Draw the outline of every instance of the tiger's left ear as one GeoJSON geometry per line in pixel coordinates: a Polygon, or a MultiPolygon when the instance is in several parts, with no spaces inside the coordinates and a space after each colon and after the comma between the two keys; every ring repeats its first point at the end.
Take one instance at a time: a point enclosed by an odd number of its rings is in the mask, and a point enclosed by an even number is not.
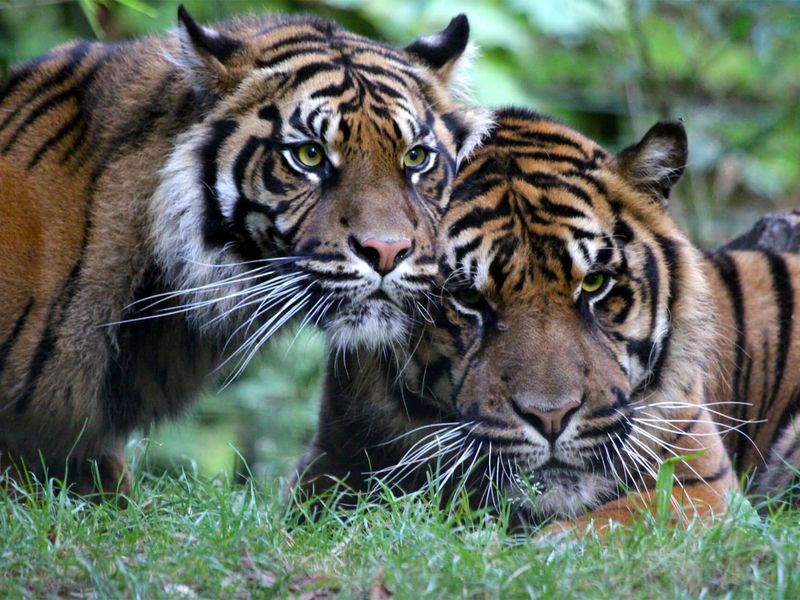
{"type": "Polygon", "coordinates": [[[449,116],[452,120],[452,124],[458,123],[460,131],[457,136],[459,140],[456,161],[457,165],[468,156],[487,134],[493,125],[492,112],[472,102],[467,81],[461,74],[475,52],[473,47],[469,42],[470,27],[467,17],[462,13],[451,20],[445,29],[435,34],[420,38],[405,47],[405,51],[416,61],[428,69],[448,91],[457,104],[454,112],[449,116]]]}
{"type": "Polygon", "coordinates": [[[468,45],[470,29],[468,19],[463,13],[452,19],[447,27],[438,33],[420,38],[405,47],[406,51],[423,64],[432,70],[443,83],[449,82],[455,66],[464,53],[468,45]]]}
{"type": "Polygon", "coordinates": [[[623,149],[616,157],[618,169],[622,176],[636,188],[656,198],[665,206],[670,192],[685,171],[688,155],[688,145],[686,133],[681,120],[666,120],[658,123],[649,130],[638,144],[623,149]]]}
{"type": "Polygon", "coordinates": [[[198,24],[190,15],[182,4],[178,9],[179,33],[184,59],[199,85],[212,93],[220,94],[235,86],[242,78],[235,65],[237,56],[244,47],[243,43],[215,29],[198,24]]]}

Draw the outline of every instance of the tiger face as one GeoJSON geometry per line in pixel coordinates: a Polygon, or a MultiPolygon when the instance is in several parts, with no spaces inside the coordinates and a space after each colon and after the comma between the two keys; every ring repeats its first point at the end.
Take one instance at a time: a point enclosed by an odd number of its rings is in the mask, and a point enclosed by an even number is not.
{"type": "Polygon", "coordinates": [[[449,383],[440,387],[437,405],[443,422],[455,422],[463,439],[461,462],[468,465],[482,454],[489,482],[484,481],[484,499],[491,494],[490,486],[501,487],[520,504],[521,513],[533,517],[572,517],[621,497],[626,489],[647,495],[665,458],[705,451],[679,468],[676,481],[681,490],[699,479],[713,483],[730,477],[729,465],[709,413],[703,408],[703,378],[709,363],[712,322],[699,256],[663,210],[670,187],[678,180],[686,161],[686,136],[679,122],[660,122],[636,145],[615,156],[561,124],[534,114],[511,110],[499,113],[497,129],[459,176],[448,213],[442,223],[441,262],[451,296],[444,306],[434,344],[449,363],[449,383]]]}
{"type": "Polygon", "coordinates": [[[186,289],[212,289],[214,281],[235,281],[212,304],[219,314],[229,314],[244,305],[269,318],[256,331],[263,338],[297,312],[308,321],[321,322],[339,347],[381,347],[405,340],[413,314],[431,286],[436,272],[434,245],[437,224],[447,202],[458,163],[479,139],[488,121],[482,110],[467,108],[452,97],[447,86],[467,43],[468,23],[459,16],[443,32],[399,50],[359,37],[324,21],[308,18],[280,21],[266,28],[243,21],[228,31],[199,26],[181,12],[184,56],[196,88],[203,91],[211,107],[207,117],[182,136],[167,166],[156,199],[156,242],[167,265],[177,265],[186,289]]]}

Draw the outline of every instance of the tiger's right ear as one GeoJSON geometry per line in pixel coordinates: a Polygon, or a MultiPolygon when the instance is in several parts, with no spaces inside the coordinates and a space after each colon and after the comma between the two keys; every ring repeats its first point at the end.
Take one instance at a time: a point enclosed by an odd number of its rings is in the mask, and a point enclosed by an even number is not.
{"type": "Polygon", "coordinates": [[[196,23],[182,4],[178,9],[179,35],[184,58],[188,67],[193,73],[198,84],[209,92],[220,94],[232,88],[242,79],[234,65],[236,57],[244,47],[243,43],[212,28],[196,23]]]}
{"type": "Polygon", "coordinates": [[[423,64],[431,69],[444,84],[449,82],[455,67],[464,53],[468,46],[470,29],[468,19],[463,13],[452,19],[447,27],[438,33],[420,38],[405,47],[406,51],[423,64]]]}

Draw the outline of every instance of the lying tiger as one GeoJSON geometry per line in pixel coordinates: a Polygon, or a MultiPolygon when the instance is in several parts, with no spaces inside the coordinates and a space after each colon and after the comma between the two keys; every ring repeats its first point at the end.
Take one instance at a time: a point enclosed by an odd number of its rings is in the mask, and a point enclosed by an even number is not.
{"type": "Polygon", "coordinates": [[[499,490],[511,498],[517,520],[537,523],[549,519],[572,519],[571,527],[628,521],[643,508],[653,509],[656,477],[664,461],[674,462],[673,517],[722,513],[739,474],[756,470],[755,489],[771,495],[789,486],[795,474],[784,462],[800,466],[796,411],[800,376],[800,322],[793,320],[795,284],[800,274],[800,257],[763,251],[702,254],[680,232],[665,210],[669,193],[682,174],[687,158],[687,139],[681,122],[665,121],[653,126],[639,143],[614,155],[557,121],[525,110],[500,110],[495,131],[460,172],[440,234],[440,262],[446,289],[434,326],[420,327],[405,347],[403,358],[332,356],[317,434],[298,470],[304,490],[321,491],[338,478],[356,490],[368,490],[373,474],[405,491],[435,484],[451,490],[467,489],[478,504],[494,501],[499,490]],[[439,480],[430,481],[430,469],[436,466],[439,480]]]}
{"type": "Polygon", "coordinates": [[[487,111],[465,104],[455,91],[454,76],[468,43],[469,26],[463,14],[439,33],[398,49],[357,36],[321,18],[268,16],[239,19],[213,27],[197,24],[182,7],[176,32],[122,44],[70,42],[14,70],[0,90],[0,476],[6,466],[48,467],[50,475],[62,476],[68,458],[71,481],[79,492],[93,489],[95,463],[103,490],[127,489],[123,449],[128,432],[179,412],[215,377],[220,363],[243,366],[259,346],[294,315],[321,322],[342,346],[376,348],[402,338],[418,304],[432,288],[436,270],[434,251],[436,226],[447,202],[458,162],[487,128],[487,111]]]}

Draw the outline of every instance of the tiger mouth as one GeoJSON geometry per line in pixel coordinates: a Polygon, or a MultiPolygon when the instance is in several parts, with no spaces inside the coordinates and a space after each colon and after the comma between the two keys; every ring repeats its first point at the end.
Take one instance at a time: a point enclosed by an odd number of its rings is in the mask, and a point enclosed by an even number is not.
{"type": "Polygon", "coordinates": [[[397,305],[398,303],[389,296],[386,291],[382,289],[378,289],[369,296],[365,301],[384,301],[392,303],[397,305]]]}
{"type": "Polygon", "coordinates": [[[366,311],[377,307],[381,307],[395,309],[404,313],[409,312],[412,298],[411,296],[395,297],[383,288],[378,288],[362,296],[354,296],[344,293],[340,295],[340,300],[336,302],[336,307],[333,313],[359,312],[366,311]]]}
{"type": "Polygon", "coordinates": [[[579,483],[586,474],[586,472],[572,467],[550,466],[537,469],[531,473],[531,480],[535,483],[540,484],[546,488],[556,485],[561,485],[566,484],[575,485],[579,483]]]}
{"type": "Polygon", "coordinates": [[[332,345],[351,350],[363,347],[376,350],[380,348],[396,348],[402,346],[409,335],[410,327],[410,311],[383,292],[374,292],[363,298],[346,298],[326,314],[322,322],[323,328],[329,334],[332,345]]]}
{"type": "Polygon", "coordinates": [[[578,473],[582,473],[586,472],[586,470],[561,460],[556,457],[550,457],[544,464],[531,470],[535,471],[533,472],[540,471],[550,472],[555,471],[566,471],[578,473]]]}

